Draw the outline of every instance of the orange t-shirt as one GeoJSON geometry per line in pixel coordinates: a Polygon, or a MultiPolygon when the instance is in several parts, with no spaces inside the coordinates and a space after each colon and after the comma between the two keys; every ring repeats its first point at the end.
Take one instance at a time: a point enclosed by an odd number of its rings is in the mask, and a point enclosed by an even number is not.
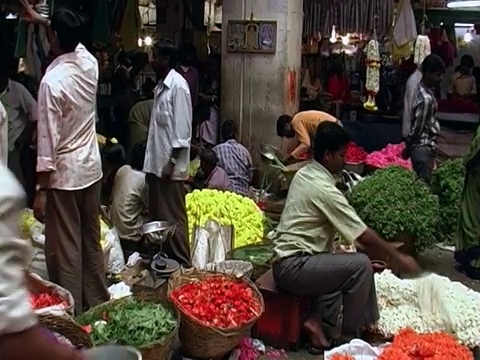
{"type": "Polygon", "coordinates": [[[297,139],[300,143],[311,147],[314,139],[315,139],[316,132],[318,125],[324,121],[338,122],[337,118],[325,112],[312,110],[310,111],[305,111],[297,113],[293,118],[291,123],[292,127],[296,134],[297,139]]]}

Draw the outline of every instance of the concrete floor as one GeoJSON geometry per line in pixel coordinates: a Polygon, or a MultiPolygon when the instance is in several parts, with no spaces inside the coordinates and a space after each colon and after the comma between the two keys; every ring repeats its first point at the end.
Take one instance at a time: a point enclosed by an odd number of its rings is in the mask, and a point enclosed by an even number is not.
{"type": "MultiPolygon", "coordinates": [[[[453,253],[434,248],[423,253],[420,257],[419,262],[425,270],[437,273],[443,276],[448,276],[453,281],[458,281],[475,290],[480,292],[480,281],[475,281],[470,279],[456,270],[454,266],[453,253]]],[[[285,359],[294,360],[318,360],[323,359],[323,356],[313,356],[309,354],[304,350],[296,353],[289,352],[285,359]]]]}

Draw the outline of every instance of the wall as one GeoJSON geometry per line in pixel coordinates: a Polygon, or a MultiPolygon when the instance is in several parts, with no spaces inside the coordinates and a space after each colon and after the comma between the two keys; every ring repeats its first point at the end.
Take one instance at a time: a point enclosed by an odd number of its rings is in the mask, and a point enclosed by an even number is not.
{"type": "Polygon", "coordinates": [[[279,139],[276,135],[276,121],[279,115],[286,113],[294,114],[298,110],[299,98],[299,78],[301,66],[301,34],[303,17],[302,6],[302,0],[223,0],[222,73],[222,97],[221,111],[223,120],[234,119],[239,123],[241,140],[250,150],[255,159],[258,153],[258,146],[263,143],[273,143],[280,146],[279,139]],[[275,54],[248,54],[228,53],[226,34],[229,20],[249,20],[252,13],[255,20],[277,20],[277,49],[275,54]],[[296,84],[293,94],[289,94],[288,77],[289,71],[295,74],[296,84]]]}

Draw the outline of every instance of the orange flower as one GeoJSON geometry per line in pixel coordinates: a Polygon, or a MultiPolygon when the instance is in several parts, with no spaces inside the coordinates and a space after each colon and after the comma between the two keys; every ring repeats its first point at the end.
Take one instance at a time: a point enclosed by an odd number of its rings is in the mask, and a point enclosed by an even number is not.
{"type": "Polygon", "coordinates": [[[393,342],[380,356],[377,360],[449,360],[453,359],[458,360],[473,360],[473,354],[469,349],[459,344],[457,340],[452,335],[445,333],[436,333],[418,334],[414,331],[410,329],[406,329],[399,332],[394,338],[393,342]]]}

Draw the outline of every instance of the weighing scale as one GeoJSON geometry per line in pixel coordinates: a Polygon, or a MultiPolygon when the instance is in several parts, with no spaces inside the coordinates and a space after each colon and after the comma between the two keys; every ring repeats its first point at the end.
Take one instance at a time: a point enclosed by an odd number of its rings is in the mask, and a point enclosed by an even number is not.
{"type": "Polygon", "coordinates": [[[132,286],[132,291],[138,298],[156,300],[160,298],[165,298],[167,293],[167,284],[169,276],[180,269],[180,264],[176,261],[167,257],[162,250],[163,245],[166,241],[171,239],[177,227],[177,223],[166,221],[155,221],[144,224],[141,230],[144,238],[145,246],[148,250],[149,255],[152,254],[152,257],[148,260],[144,258],[147,269],[144,272],[144,278],[132,286]]]}

